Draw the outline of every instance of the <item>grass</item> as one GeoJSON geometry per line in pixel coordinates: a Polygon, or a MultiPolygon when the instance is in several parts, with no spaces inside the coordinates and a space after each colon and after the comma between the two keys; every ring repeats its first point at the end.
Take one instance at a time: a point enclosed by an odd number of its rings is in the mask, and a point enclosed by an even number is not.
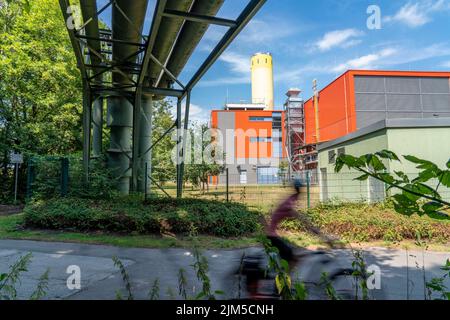
{"type": "MultiPolygon", "coordinates": [[[[229,205],[222,202],[199,200],[188,200],[178,204],[165,201],[144,206],[140,200],[130,199],[115,202],[88,201],[77,199],[64,199],[36,204],[25,209],[34,221],[42,220],[43,224],[36,228],[32,225],[28,228],[23,227],[26,220],[26,214],[0,216],[0,239],[20,239],[113,245],[123,247],[160,248],[191,248],[194,243],[192,238],[185,233],[176,231],[166,232],[165,227],[151,232],[145,229],[136,229],[132,223],[129,229],[122,229],[129,221],[123,218],[129,216],[134,219],[156,215],[162,218],[161,223],[178,224],[192,223],[204,225],[203,230],[211,231],[211,227],[218,227],[222,233],[224,223],[242,227],[242,218],[249,219],[248,214],[260,212],[269,213],[272,207],[263,205],[255,206],[229,205]],[[99,219],[103,224],[111,218],[115,219],[120,218],[113,228],[87,228],[82,224],[78,229],[79,221],[83,221],[92,214],[102,217],[106,215],[106,219],[99,219]],[[216,215],[215,211],[221,211],[222,215],[216,215]],[[120,227],[120,231],[116,231],[116,225],[120,227]],[[190,216],[195,220],[185,219],[190,216]]],[[[417,238],[426,244],[431,251],[447,251],[450,246],[450,219],[444,217],[412,216],[408,217],[396,213],[389,202],[377,205],[370,205],[363,203],[337,203],[323,204],[306,211],[316,225],[327,233],[336,235],[347,243],[364,247],[377,246],[399,249],[406,248],[420,248],[417,238]]],[[[225,235],[199,231],[200,236],[194,242],[203,248],[226,249],[250,247],[258,244],[259,235],[256,227],[256,231],[249,231],[237,234],[232,238],[225,235]]],[[[309,234],[296,221],[288,221],[282,225],[281,235],[297,246],[314,248],[322,245],[320,240],[309,234]]],[[[91,217],[92,226],[96,227],[97,220],[91,217]]]]}
{"type": "MultiPolygon", "coordinates": [[[[288,197],[292,192],[292,187],[289,185],[285,186],[277,184],[279,185],[229,185],[229,200],[245,204],[251,207],[265,212],[270,211],[281,201],[288,197]]],[[[185,187],[183,192],[185,197],[195,199],[218,200],[226,200],[226,190],[225,186],[219,185],[211,185],[208,190],[203,190],[189,186],[185,187]]],[[[319,188],[315,186],[310,186],[310,201],[312,205],[319,203],[320,193],[319,188]]],[[[302,191],[299,201],[299,206],[303,208],[307,208],[307,192],[305,187],[302,191]]],[[[173,197],[176,197],[176,186],[168,182],[164,187],[164,188],[167,193],[173,197]]],[[[159,195],[164,196],[161,190],[155,190],[159,195]]]]}
{"type": "MultiPolygon", "coordinates": [[[[129,248],[154,248],[158,249],[177,248],[192,248],[194,244],[193,238],[187,237],[167,237],[152,235],[124,235],[101,233],[88,233],[45,230],[36,230],[24,229],[21,227],[23,223],[23,213],[18,215],[4,216],[0,216],[0,239],[30,240],[56,242],[66,242],[86,244],[93,244],[108,245],[129,248]]],[[[223,238],[207,236],[200,236],[196,238],[195,244],[203,249],[235,249],[252,247],[259,245],[259,236],[256,234],[241,238],[223,238]]],[[[414,240],[390,241],[378,240],[380,241],[371,241],[351,242],[351,246],[368,247],[384,247],[392,249],[399,249],[418,250],[422,248],[414,240]]],[[[289,231],[284,231],[280,234],[294,245],[299,247],[312,248],[324,247],[319,239],[307,233],[300,231],[295,232],[289,231]]],[[[449,252],[449,244],[430,241],[427,243],[427,249],[432,251],[449,252]]]]}

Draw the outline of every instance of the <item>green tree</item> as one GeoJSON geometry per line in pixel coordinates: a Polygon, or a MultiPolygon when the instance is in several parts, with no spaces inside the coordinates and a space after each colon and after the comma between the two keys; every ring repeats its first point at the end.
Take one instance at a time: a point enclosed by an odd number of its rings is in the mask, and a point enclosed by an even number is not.
{"type": "Polygon", "coordinates": [[[29,1],[25,0],[1,1],[0,10],[0,164],[2,168],[2,180],[8,179],[8,155],[13,149],[28,154],[61,154],[81,150],[81,91],[80,76],[58,3],[54,0],[29,1]]]}
{"type": "MultiPolygon", "coordinates": [[[[176,167],[171,158],[171,151],[176,147],[176,142],[172,141],[172,137],[169,133],[157,143],[152,151],[152,177],[157,181],[163,184],[168,181],[173,181],[176,176],[176,167]]],[[[174,122],[171,111],[172,105],[166,100],[154,101],[153,118],[153,126],[152,141],[154,145],[164,134],[167,130],[173,126],[174,122]]]]}
{"type": "Polygon", "coordinates": [[[211,159],[206,159],[202,156],[204,151],[208,152],[207,148],[213,145],[213,141],[210,135],[209,127],[205,124],[200,124],[194,123],[190,132],[194,140],[191,144],[191,157],[192,163],[185,166],[184,182],[189,182],[193,185],[198,187],[201,186],[203,191],[207,188],[209,191],[209,177],[219,175],[223,170],[223,166],[221,163],[224,158],[223,150],[221,150],[218,146],[210,150],[211,159]],[[200,159],[194,159],[197,155],[195,150],[197,147],[197,151],[201,151],[202,155],[201,161],[197,161],[200,159]]]}

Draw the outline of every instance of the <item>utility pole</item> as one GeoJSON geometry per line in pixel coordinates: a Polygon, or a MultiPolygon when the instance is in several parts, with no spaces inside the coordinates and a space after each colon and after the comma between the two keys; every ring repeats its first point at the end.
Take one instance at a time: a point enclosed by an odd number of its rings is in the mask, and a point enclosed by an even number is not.
{"type": "Polygon", "coordinates": [[[316,142],[319,143],[320,141],[320,131],[319,124],[320,126],[319,115],[319,92],[317,88],[317,79],[314,79],[313,82],[314,101],[315,117],[316,137],[316,142]]]}

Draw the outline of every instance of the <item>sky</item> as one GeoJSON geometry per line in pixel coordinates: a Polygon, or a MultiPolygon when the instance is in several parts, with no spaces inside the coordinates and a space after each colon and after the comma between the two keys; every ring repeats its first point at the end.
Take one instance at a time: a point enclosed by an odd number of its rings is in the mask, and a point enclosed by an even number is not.
{"type": "MultiPolygon", "coordinates": [[[[252,54],[259,52],[271,52],[274,61],[275,97],[276,108],[281,109],[286,99],[285,94],[289,88],[296,87],[303,91],[302,96],[307,100],[312,94],[312,80],[317,79],[320,88],[324,87],[348,69],[405,70],[450,71],[450,0],[317,0],[313,1],[297,0],[268,0],[266,4],[210,70],[192,92],[191,120],[208,121],[212,109],[222,109],[226,101],[233,102],[251,102],[250,61],[252,54]],[[367,21],[374,22],[371,4],[380,10],[380,24],[375,28],[369,28],[367,21]]],[[[181,81],[186,83],[225,33],[227,28],[212,26],[208,31],[180,77],[181,81]]],[[[248,2],[245,0],[225,0],[225,4],[217,15],[224,18],[235,19],[248,2]]],[[[149,10],[150,16],[154,5],[154,0],[150,4],[149,10]]]]}

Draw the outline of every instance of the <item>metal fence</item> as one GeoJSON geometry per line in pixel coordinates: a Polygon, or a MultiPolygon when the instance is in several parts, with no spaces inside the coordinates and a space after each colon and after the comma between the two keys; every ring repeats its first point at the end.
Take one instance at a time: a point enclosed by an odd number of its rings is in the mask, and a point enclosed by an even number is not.
{"type": "MultiPolygon", "coordinates": [[[[38,194],[45,197],[72,195],[100,196],[109,188],[113,189],[113,181],[105,182],[105,176],[96,175],[93,169],[91,173],[91,180],[89,185],[84,184],[81,158],[70,158],[49,157],[45,158],[33,158],[28,162],[26,183],[28,197],[38,194]]],[[[393,189],[389,190],[387,185],[373,178],[363,181],[355,180],[361,174],[355,173],[318,173],[306,172],[299,176],[303,183],[299,203],[300,208],[308,208],[313,207],[322,202],[336,201],[341,202],[363,202],[374,203],[383,201],[397,192],[393,189]]],[[[212,183],[212,179],[194,184],[185,180],[183,197],[190,198],[238,202],[269,211],[293,193],[292,177],[279,176],[268,183],[249,184],[241,181],[239,175],[226,173],[226,179],[220,179],[221,183],[212,183]]],[[[169,179],[164,179],[164,175],[159,175],[154,171],[153,181],[146,195],[141,195],[147,199],[154,197],[177,197],[176,181],[169,179]]],[[[450,199],[450,190],[442,187],[438,190],[444,199],[450,199]]],[[[435,189],[438,185],[437,181],[430,180],[427,184],[435,189]]],[[[407,174],[412,178],[417,177],[415,173],[407,174]]]]}

